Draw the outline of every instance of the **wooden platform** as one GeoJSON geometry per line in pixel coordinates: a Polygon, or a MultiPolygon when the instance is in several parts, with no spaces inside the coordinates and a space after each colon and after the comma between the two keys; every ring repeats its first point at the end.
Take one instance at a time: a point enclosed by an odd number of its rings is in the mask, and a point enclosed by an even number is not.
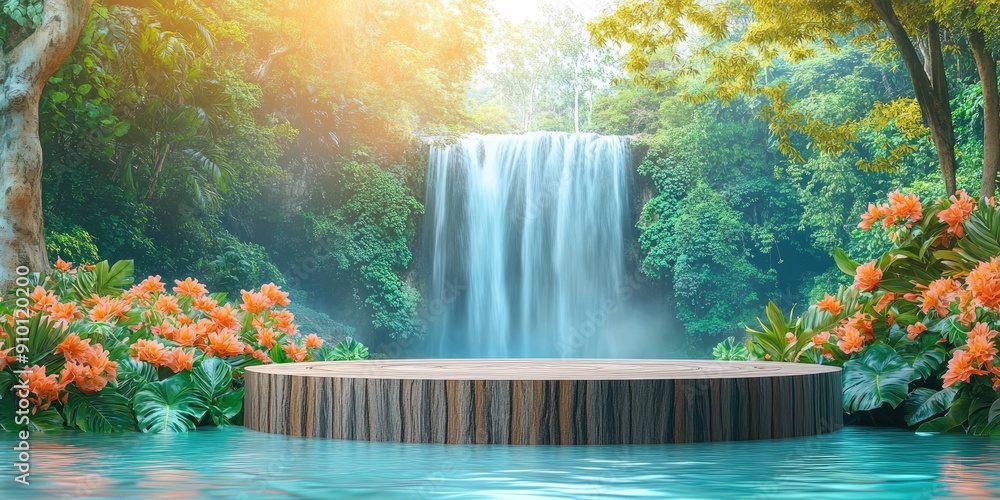
{"type": "Polygon", "coordinates": [[[306,363],[258,366],[246,368],[245,426],[254,430],[292,435],[344,439],[428,443],[535,444],[647,444],[787,438],[835,431],[843,427],[840,368],[807,364],[664,360],[583,360],[505,359],[447,360],[437,359],[306,363]]]}

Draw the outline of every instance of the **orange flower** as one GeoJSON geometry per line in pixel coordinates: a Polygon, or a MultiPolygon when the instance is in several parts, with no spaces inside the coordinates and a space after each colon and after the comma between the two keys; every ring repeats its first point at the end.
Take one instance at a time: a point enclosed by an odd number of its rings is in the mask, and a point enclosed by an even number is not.
{"type": "Polygon", "coordinates": [[[205,312],[209,312],[216,308],[218,304],[217,301],[208,296],[201,296],[193,299],[191,308],[205,312]]]}
{"type": "MultiPolygon", "coordinates": [[[[306,348],[319,348],[324,344],[324,340],[319,337],[315,334],[310,334],[304,338],[304,344],[306,348]]],[[[792,334],[792,340],[796,339],[795,338],[794,334],[792,334]]]]}
{"type": "Polygon", "coordinates": [[[92,296],[93,307],[90,312],[89,316],[92,321],[101,322],[125,319],[131,307],[130,303],[120,299],[116,299],[108,297],[102,297],[92,296]]]}
{"type": "Polygon", "coordinates": [[[976,309],[974,295],[968,290],[963,290],[957,293],[959,300],[959,314],[956,319],[962,324],[966,326],[970,325],[976,318],[976,309]]]}
{"type": "Polygon", "coordinates": [[[298,326],[294,324],[277,324],[277,328],[285,333],[290,336],[295,336],[298,332],[298,326]]]}
{"type": "Polygon", "coordinates": [[[996,311],[1000,311],[1000,257],[995,257],[988,262],[981,262],[975,269],[971,271],[966,279],[966,287],[971,291],[976,302],[985,307],[996,311]]]}
{"type": "Polygon", "coordinates": [[[282,346],[282,348],[290,359],[291,359],[295,362],[301,362],[305,360],[308,354],[306,348],[290,342],[282,346]]]}
{"type": "Polygon", "coordinates": [[[154,309],[165,314],[178,314],[182,312],[179,306],[177,297],[168,295],[160,295],[157,299],[153,306],[154,309]]]}
{"type": "Polygon", "coordinates": [[[913,223],[922,220],[922,206],[916,194],[902,195],[899,191],[895,191],[888,194],[889,204],[889,213],[891,217],[899,219],[909,219],[905,227],[911,227],[913,223]]]}
{"type": "Polygon", "coordinates": [[[279,311],[272,311],[270,314],[271,318],[275,320],[279,325],[284,324],[291,324],[294,320],[294,316],[291,312],[286,309],[283,309],[279,311]]]}
{"type": "Polygon", "coordinates": [[[9,355],[10,351],[14,349],[13,347],[5,349],[3,349],[3,343],[4,342],[0,341],[0,371],[9,366],[16,360],[16,356],[9,355]]]}
{"type": "Polygon", "coordinates": [[[150,329],[151,333],[155,336],[163,336],[164,338],[171,339],[176,331],[175,327],[167,321],[165,320],[158,326],[151,326],[150,329]]]}
{"type": "Polygon", "coordinates": [[[164,364],[166,353],[165,346],[159,342],[154,340],[140,339],[130,347],[134,352],[132,357],[140,361],[146,361],[156,365],[160,365],[164,364]]]}
{"type": "Polygon", "coordinates": [[[855,288],[863,292],[870,291],[874,289],[882,279],[883,273],[877,266],[877,262],[874,260],[861,265],[857,268],[854,283],[855,288]]]}
{"type": "Polygon", "coordinates": [[[886,216],[886,206],[879,206],[869,203],[867,212],[861,215],[862,222],[858,224],[858,227],[866,231],[869,231],[874,223],[886,216]]]}
{"type": "Polygon", "coordinates": [[[90,350],[90,339],[83,340],[76,334],[70,334],[56,347],[55,352],[63,354],[66,361],[75,361],[82,360],[85,353],[90,350]]]}
{"type": "Polygon", "coordinates": [[[990,329],[986,323],[977,323],[973,329],[968,333],[966,347],[970,356],[982,367],[991,368],[995,357],[998,351],[994,344],[994,340],[999,332],[990,329]]]}
{"type": "Polygon", "coordinates": [[[166,353],[164,357],[164,365],[175,373],[186,370],[191,370],[193,367],[194,351],[188,352],[180,348],[176,348],[166,353]]]}
{"type": "MultiPolygon", "coordinates": [[[[891,292],[887,292],[879,299],[874,308],[876,312],[880,313],[890,304],[897,299],[897,294],[891,292]]],[[[889,314],[891,315],[891,311],[889,314]]]]}
{"type": "Polygon", "coordinates": [[[49,313],[50,319],[55,320],[54,327],[66,330],[71,322],[83,318],[83,314],[77,309],[76,304],[72,302],[64,303],[59,303],[53,304],[49,309],[49,313]]]}
{"type": "Polygon", "coordinates": [[[943,387],[948,387],[959,381],[968,383],[972,375],[982,375],[988,373],[986,370],[977,369],[973,364],[975,360],[969,353],[960,349],[954,352],[952,357],[948,364],[948,369],[944,375],[943,380],[943,387]]]}
{"type": "Polygon", "coordinates": [[[34,405],[33,413],[39,410],[43,411],[49,408],[53,403],[65,400],[66,395],[61,393],[65,388],[65,384],[60,384],[56,374],[46,375],[46,371],[45,367],[36,365],[26,369],[23,373],[20,374],[21,379],[27,383],[30,395],[27,399],[34,405]]]}
{"type": "Polygon", "coordinates": [[[961,284],[957,280],[950,278],[941,278],[930,283],[927,287],[921,294],[922,302],[921,309],[926,315],[931,309],[935,309],[939,317],[945,317],[949,314],[948,309],[953,301],[957,298],[957,294],[961,288],[961,284]]]}
{"type": "Polygon", "coordinates": [[[83,363],[92,367],[99,373],[105,373],[109,379],[114,379],[117,375],[117,363],[109,359],[110,353],[103,348],[101,344],[94,344],[88,351],[83,354],[82,359],[83,363]]]}
{"type": "Polygon", "coordinates": [[[32,309],[37,310],[46,310],[50,307],[59,302],[54,293],[54,292],[46,290],[40,286],[36,286],[34,290],[28,297],[33,303],[32,309]]]}
{"type": "Polygon", "coordinates": [[[107,384],[108,378],[102,376],[100,371],[90,366],[83,365],[76,363],[67,363],[60,375],[64,384],[73,383],[83,392],[88,393],[93,393],[100,392],[107,384]]]}
{"type": "Polygon", "coordinates": [[[912,341],[916,339],[919,335],[927,330],[927,328],[922,322],[918,322],[914,324],[909,326],[908,326],[906,330],[908,339],[912,341]]]}
{"type": "Polygon", "coordinates": [[[271,307],[273,304],[267,296],[261,293],[255,293],[251,291],[241,290],[241,293],[243,301],[240,308],[252,314],[258,313],[271,307]]]}
{"type": "Polygon", "coordinates": [[[53,265],[54,267],[63,272],[69,272],[72,268],[72,262],[67,262],[61,259],[61,257],[57,257],[57,261],[53,265]]]}
{"type": "Polygon", "coordinates": [[[273,283],[269,283],[261,286],[260,289],[260,293],[266,297],[274,305],[282,307],[289,305],[290,301],[288,298],[289,293],[281,291],[281,288],[273,283]]]}
{"type": "Polygon", "coordinates": [[[814,345],[814,348],[818,349],[822,348],[825,343],[829,342],[830,336],[830,332],[829,331],[825,332],[822,332],[813,336],[812,340],[814,345]]]}
{"type": "Polygon", "coordinates": [[[204,296],[208,294],[207,288],[196,280],[189,277],[184,280],[183,282],[179,280],[175,280],[176,286],[172,289],[177,295],[184,296],[189,296],[193,298],[204,296]]]}
{"type": "Polygon", "coordinates": [[[137,285],[138,290],[147,294],[160,293],[165,292],[165,286],[161,279],[160,275],[148,277],[137,285]]]}
{"type": "Polygon", "coordinates": [[[825,294],[824,298],[815,304],[818,309],[829,312],[836,317],[843,309],[843,305],[838,302],[835,297],[829,294],[825,294]]]}
{"type": "Polygon", "coordinates": [[[252,354],[253,358],[258,360],[266,364],[273,362],[270,357],[266,353],[261,350],[255,350],[252,354]]]}
{"type": "Polygon", "coordinates": [[[277,335],[272,329],[263,328],[258,330],[258,332],[255,336],[256,340],[260,345],[269,349],[273,348],[277,341],[277,335]]]}
{"type": "Polygon", "coordinates": [[[974,199],[968,196],[964,190],[960,190],[956,194],[950,197],[952,203],[947,209],[941,210],[938,214],[938,218],[949,226],[947,233],[953,234],[958,238],[964,237],[964,222],[969,218],[976,208],[976,203],[974,199]]]}
{"type": "Polygon", "coordinates": [[[843,319],[843,324],[847,325],[857,330],[866,337],[867,340],[871,340],[874,338],[873,333],[873,318],[869,315],[865,313],[857,312],[852,317],[843,319]]]}
{"type": "Polygon", "coordinates": [[[208,355],[214,355],[222,358],[235,356],[243,353],[245,346],[231,331],[225,330],[226,331],[213,332],[208,334],[208,346],[205,351],[208,355]]]}
{"type": "Polygon", "coordinates": [[[838,338],[837,346],[846,354],[859,352],[863,349],[865,338],[859,330],[849,325],[845,325],[836,328],[834,331],[838,338]]]}
{"type": "Polygon", "coordinates": [[[172,340],[181,346],[185,347],[189,347],[195,344],[199,337],[198,331],[199,327],[196,325],[187,325],[189,326],[184,326],[175,331],[171,339],[172,340]]]}
{"type": "Polygon", "coordinates": [[[235,329],[239,327],[240,323],[236,316],[236,312],[228,302],[221,307],[218,307],[211,312],[209,316],[215,324],[218,329],[235,329]]]}

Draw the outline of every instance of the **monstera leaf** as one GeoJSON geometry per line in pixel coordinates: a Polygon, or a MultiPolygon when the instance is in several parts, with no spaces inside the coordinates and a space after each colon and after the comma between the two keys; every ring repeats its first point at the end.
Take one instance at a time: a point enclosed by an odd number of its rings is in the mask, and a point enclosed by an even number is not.
{"type": "Polygon", "coordinates": [[[868,348],[859,356],[843,364],[844,398],[844,409],[851,413],[876,409],[888,402],[895,409],[906,397],[913,370],[893,348],[883,344],[877,344],[868,348]]]}
{"type": "Polygon", "coordinates": [[[904,403],[904,412],[908,425],[916,425],[944,412],[950,408],[957,395],[957,391],[953,386],[939,391],[927,388],[920,388],[915,390],[909,395],[904,403]]]}
{"type": "Polygon", "coordinates": [[[144,432],[186,432],[194,429],[207,410],[205,399],[201,392],[195,387],[187,373],[182,373],[161,381],[149,383],[135,394],[133,405],[140,429],[144,432]]]}
{"type": "Polygon", "coordinates": [[[158,380],[156,368],[151,364],[133,359],[127,357],[118,362],[117,375],[119,380],[118,387],[118,392],[127,398],[133,397],[137,392],[148,384],[158,380]]]}
{"type": "Polygon", "coordinates": [[[218,358],[206,357],[192,370],[192,378],[194,386],[208,403],[208,412],[213,423],[218,426],[223,426],[231,423],[231,419],[237,415],[242,408],[243,398],[243,388],[232,392],[233,370],[230,365],[218,358]]]}
{"type": "Polygon", "coordinates": [[[98,393],[89,394],[70,387],[70,394],[63,411],[67,424],[74,426],[86,432],[98,432],[103,433],[130,430],[134,428],[135,421],[130,410],[128,399],[118,392],[112,386],[108,385],[98,393]]]}

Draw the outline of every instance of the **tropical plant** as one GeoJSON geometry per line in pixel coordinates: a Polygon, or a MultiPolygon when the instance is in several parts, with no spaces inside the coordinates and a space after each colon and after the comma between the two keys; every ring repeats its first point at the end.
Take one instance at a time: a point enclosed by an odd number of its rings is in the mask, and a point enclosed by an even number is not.
{"type": "Polygon", "coordinates": [[[949,198],[923,203],[916,195],[897,192],[890,193],[888,204],[870,204],[858,227],[868,232],[879,221],[894,245],[879,258],[863,263],[855,262],[839,248],[833,257],[838,267],[853,278],[853,284],[825,297],[800,315],[783,315],[776,305],[770,303],[760,329],[749,329],[748,347],[754,359],[826,363],[844,367],[844,409],[850,413],[894,409],[911,425],[928,432],[960,430],[977,434],[1000,434],[1000,366],[997,359],[997,328],[1000,323],[1000,210],[992,198],[977,200],[961,191],[949,198]]]}
{"type": "Polygon", "coordinates": [[[736,341],[735,337],[728,337],[717,345],[712,352],[713,358],[717,360],[732,361],[744,361],[749,360],[750,354],[745,344],[736,341]]]}
{"type": "Polygon", "coordinates": [[[10,432],[22,427],[16,417],[14,384],[25,383],[35,431],[69,427],[91,432],[141,431],[146,432],[189,431],[200,425],[222,426],[241,423],[243,396],[243,373],[246,367],[265,363],[368,358],[368,349],[351,338],[332,348],[315,334],[301,336],[290,312],[288,294],[272,283],[250,291],[242,290],[240,303],[226,303],[224,294],[212,294],[195,279],[176,280],[171,294],[157,275],[133,285],[131,260],[76,267],[59,259],[52,273],[40,276],[36,282],[10,290],[6,301],[0,303],[0,313],[4,319],[0,333],[0,427],[10,432]],[[16,337],[26,337],[27,352],[22,359],[12,354],[16,337]],[[26,326],[27,335],[17,331],[26,326]]]}

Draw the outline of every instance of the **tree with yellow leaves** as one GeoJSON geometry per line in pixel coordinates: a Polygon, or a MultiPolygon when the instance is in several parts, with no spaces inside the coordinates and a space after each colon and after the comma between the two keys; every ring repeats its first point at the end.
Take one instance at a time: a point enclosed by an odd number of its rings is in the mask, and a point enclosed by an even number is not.
{"type": "MultiPolygon", "coordinates": [[[[971,50],[982,82],[984,115],[984,158],[982,194],[989,197],[995,193],[997,167],[1000,162],[1000,108],[998,104],[996,61],[988,36],[1000,22],[999,0],[832,0],[821,2],[809,0],[626,0],[589,26],[596,42],[627,47],[626,68],[637,83],[665,88],[683,78],[698,78],[706,85],[687,96],[695,102],[717,99],[727,102],[742,96],[760,96],[766,100],[759,112],[777,138],[779,150],[797,160],[803,157],[791,140],[794,133],[808,137],[809,147],[833,156],[852,148],[860,127],[880,128],[892,125],[908,137],[925,135],[928,129],[935,148],[946,190],[950,195],[956,191],[955,135],[946,76],[944,40],[962,41],[959,50],[971,50]],[[894,53],[901,57],[912,82],[914,97],[875,105],[867,116],[838,123],[826,123],[800,109],[789,97],[784,81],[768,79],[769,71],[779,57],[795,63],[816,55],[821,46],[833,51],[845,39],[857,44],[876,44],[884,55],[894,53]],[[663,49],[692,49],[691,57],[673,59],[666,69],[650,64],[663,49]],[[708,43],[694,44],[702,36],[708,43]]],[[[914,148],[903,143],[882,156],[859,162],[861,168],[890,170],[914,148]]]]}

